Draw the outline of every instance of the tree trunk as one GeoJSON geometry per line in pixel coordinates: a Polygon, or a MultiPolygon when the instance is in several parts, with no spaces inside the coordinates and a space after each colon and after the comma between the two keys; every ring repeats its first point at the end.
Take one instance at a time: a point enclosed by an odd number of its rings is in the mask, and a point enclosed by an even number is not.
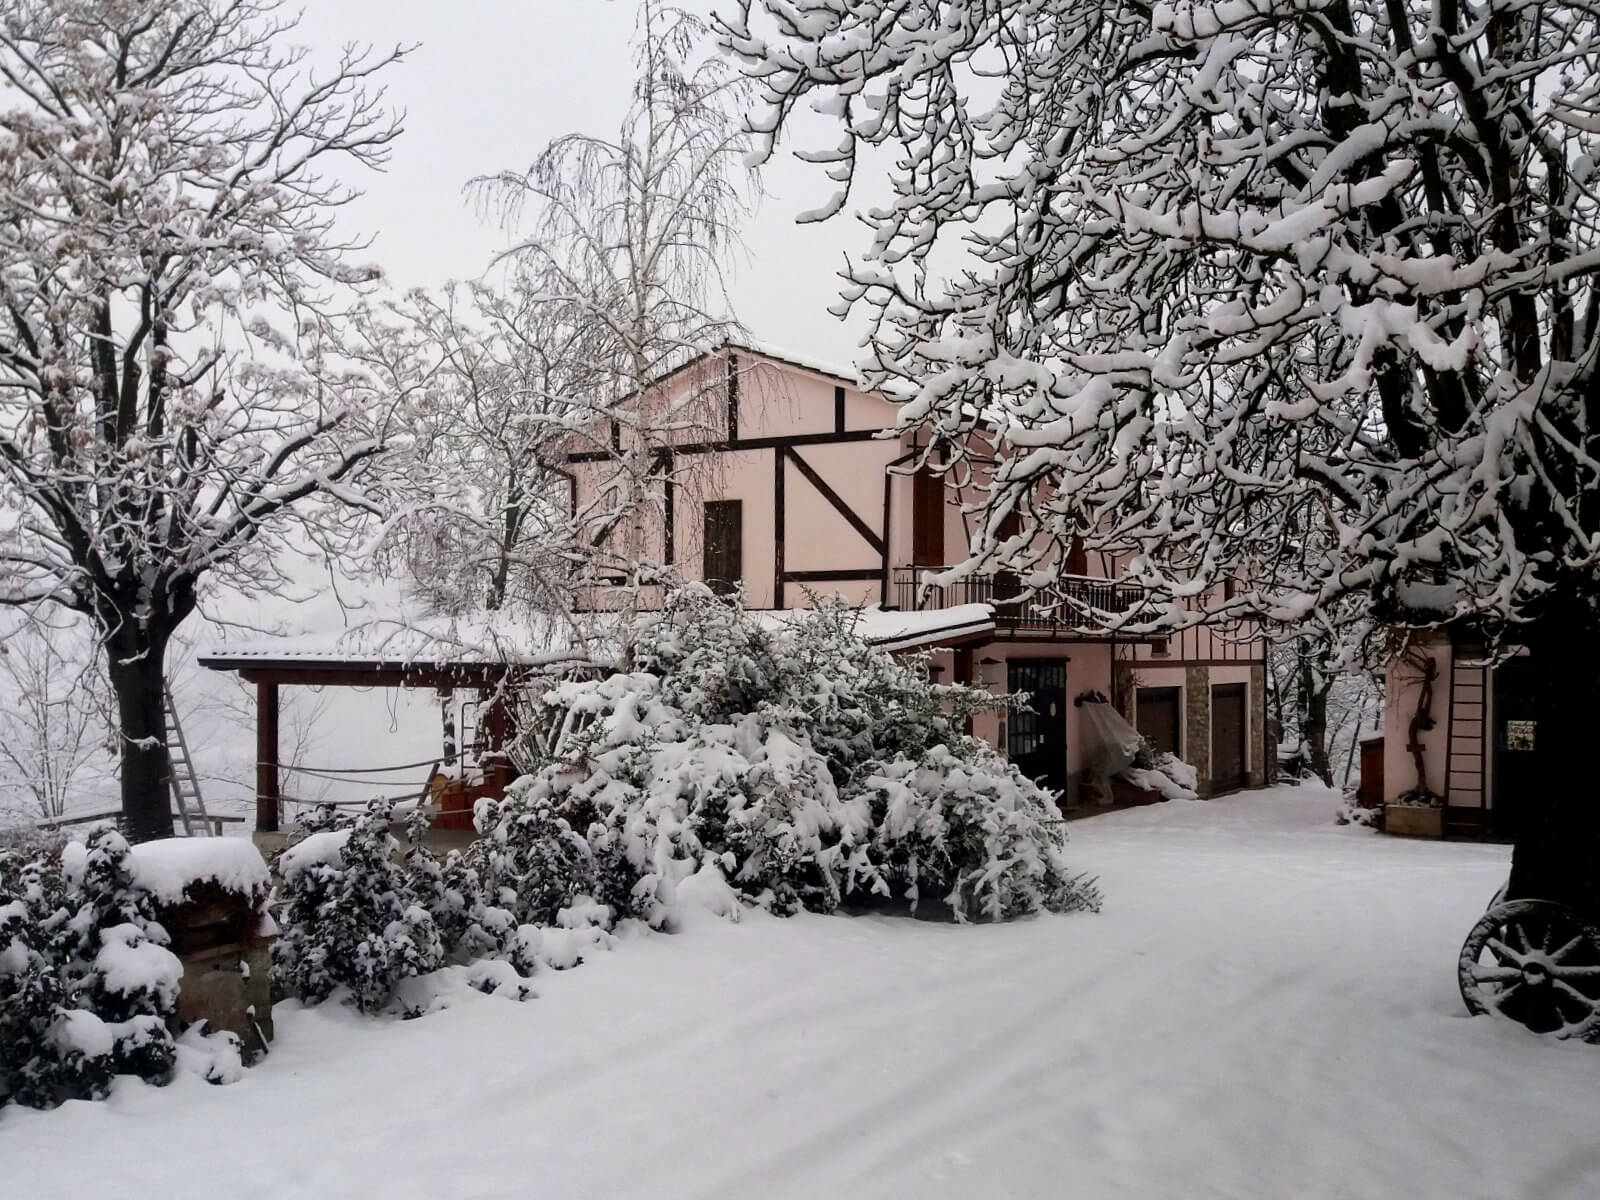
{"type": "Polygon", "coordinates": [[[1330,681],[1326,672],[1317,670],[1310,652],[1302,645],[1297,647],[1297,699],[1296,708],[1300,747],[1305,764],[1327,785],[1333,786],[1326,744],[1327,736],[1327,703],[1330,681]]]}
{"type": "Polygon", "coordinates": [[[1524,639],[1539,669],[1550,673],[1553,685],[1540,690],[1535,702],[1534,759],[1528,792],[1506,801],[1515,804],[1519,815],[1508,894],[1512,898],[1541,898],[1569,905],[1593,920],[1600,916],[1600,804],[1595,803],[1592,759],[1585,749],[1593,742],[1594,715],[1600,708],[1600,632],[1581,620],[1546,619],[1524,639]]]}
{"type": "Polygon", "coordinates": [[[1325,687],[1319,690],[1313,687],[1309,694],[1302,740],[1308,745],[1310,767],[1327,786],[1332,786],[1331,768],[1327,746],[1327,705],[1329,690],[1325,687]]]}
{"type": "Polygon", "coordinates": [[[105,643],[119,723],[121,811],[129,840],[139,842],[173,836],[163,692],[166,635],[156,636],[138,625],[137,618],[125,618],[105,643]]]}

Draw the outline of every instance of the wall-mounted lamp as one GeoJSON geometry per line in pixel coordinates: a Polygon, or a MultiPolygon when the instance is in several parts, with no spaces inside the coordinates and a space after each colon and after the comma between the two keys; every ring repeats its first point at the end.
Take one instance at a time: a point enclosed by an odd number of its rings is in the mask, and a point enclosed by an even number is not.
{"type": "Polygon", "coordinates": [[[988,656],[978,663],[978,681],[984,688],[991,688],[1002,685],[1005,680],[1005,664],[999,660],[988,656]]]}

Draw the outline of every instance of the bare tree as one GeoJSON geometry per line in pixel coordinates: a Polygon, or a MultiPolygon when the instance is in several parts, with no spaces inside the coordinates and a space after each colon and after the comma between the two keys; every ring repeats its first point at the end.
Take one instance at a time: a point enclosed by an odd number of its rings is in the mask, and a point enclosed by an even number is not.
{"type": "Polygon", "coordinates": [[[399,130],[372,79],[402,54],[347,50],[324,72],[286,41],[297,21],[273,0],[11,0],[0,24],[0,309],[0,604],[55,602],[91,618],[103,648],[118,709],[123,810],[135,838],[171,833],[161,712],[163,665],[170,637],[194,609],[200,581],[209,574],[258,588],[272,586],[272,555],[295,522],[313,540],[327,540],[333,506],[373,506],[363,486],[386,435],[366,380],[339,367],[340,298],[376,275],[333,230],[334,213],[349,195],[327,177],[342,162],[379,167],[399,130]]]}
{"type": "MultiPolygon", "coordinates": [[[[1164,600],[1235,575],[1252,586],[1194,610],[1196,621],[1255,611],[1288,623],[1352,597],[1377,623],[1451,627],[1472,640],[1523,643],[1563,681],[1538,697],[1539,747],[1581,746],[1600,699],[1600,342],[1600,14],[1586,0],[1368,0],[1145,3],[1141,0],[937,0],[908,22],[895,0],[742,0],[726,18],[725,39],[767,91],[754,122],[771,146],[803,100],[838,124],[838,139],[812,155],[844,189],[825,212],[843,210],[863,145],[891,173],[892,200],[862,215],[870,231],[847,298],[870,308],[877,377],[908,381],[907,423],[932,425],[962,446],[969,431],[991,434],[996,465],[977,568],[999,556],[1051,570],[1080,531],[1123,552],[1157,603],[1138,618],[1156,625],[1190,619],[1164,600]],[[1284,512],[1316,507],[1336,534],[1327,560],[1286,552],[1284,512]],[[998,538],[1000,520],[1020,512],[1023,535],[998,538]]],[[[1582,755],[1542,752],[1525,796],[1509,891],[1600,910],[1600,815],[1582,755]]]]}
{"type": "Polygon", "coordinates": [[[451,287],[438,294],[415,292],[391,308],[387,336],[370,339],[372,356],[384,356],[383,375],[423,380],[406,408],[414,430],[414,458],[406,475],[416,498],[398,513],[381,544],[385,569],[403,575],[434,611],[453,614],[509,606],[554,615],[568,610],[575,573],[570,478],[561,462],[573,431],[596,420],[597,338],[580,305],[550,294],[551,290],[516,273],[504,289],[480,283],[451,287]]]}
{"type": "Polygon", "coordinates": [[[20,798],[32,817],[47,820],[63,817],[89,770],[99,760],[111,767],[108,692],[102,666],[94,661],[92,640],[68,623],[46,624],[43,618],[12,627],[0,640],[0,790],[0,794],[20,798]]]}
{"type": "Polygon", "coordinates": [[[709,29],[701,19],[653,0],[645,0],[640,15],[633,101],[614,139],[573,132],[550,143],[527,171],[474,181],[479,195],[499,203],[510,222],[529,219],[529,232],[508,254],[528,280],[538,280],[543,302],[560,306],[560,321],[585,331],[587,365],[567,447],[601,456],[613,467],[584,512],[576,514],[582,545],[596,575],[634,578],[646,558],[646,528],[656,518],[668,479],[679,480],[687,461],[664,452],[672,442],[719,437],[725,380],[708,381],[667,405],[652,385],[692,356],[725,341],[736,329],[728,296],[725,257],[739,246],[738,226],[757,195],[756,178],[743,161],[749,146],[742,122],[750,86],[708,44],[709,29]]]}

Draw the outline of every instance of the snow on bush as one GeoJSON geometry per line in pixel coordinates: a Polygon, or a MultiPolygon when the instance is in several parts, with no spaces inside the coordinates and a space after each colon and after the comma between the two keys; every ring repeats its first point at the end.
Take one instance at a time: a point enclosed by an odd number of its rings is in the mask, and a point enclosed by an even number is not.
{"type": "Polygon", "coordinates": [[[1094,885],[1067,872],[1062,855],[1065,831],[1051,797],[962,727],[969,715],[1006,703],[976,689],[932,684],[922,660],[897,660],[868,646],[855,632],[855,609],[833,602],[772,630],[700,584],[670,592],[662,611],[635,629],[634,670],[594,680],[564,682],[547,693],[534,725],[547,752],[537,770],[514,783],[504,803],[479,809],[478,830],[498,850],[483,861],[486,884],[522,896],[539,870],[556,874],[533,883],[539,909],[591,889],[618,912],[667,928],[687,896],[726,908],[710,878],[717,875],[745,901],[779,913],[833,911],[848,900],[876,896],[939,901],[959,920],[1098,907],[1094,885]]]}
{"type": "MultiPolygon", "coordinates": [[[[312,819],[317,830],[283,852],[278,861],[284,903],[278,917],[281,935],[273,950],[274,983],[286,993],[317,1004],[344,988],[357,1009],[370,1013],[393,1007],[401,981],[432,973],[450,964],[490,957],[502,958],[520,974],[531,974],[536,960],[523,951],[513,913],[486,902],[476,872],[455,852],[442,865],[420,844],[426,816],[418,809],[409,825],[412,845],[403,862],[395,861],[399,843],[390,835],[394,802],[373,800],[362,814],[340,828],[319,828],[338,820],[330,807],[312,819]]],[[[418,1010],[401,999],[400,1007],[413,1014],[418,1010]]]]}
{"type": "Polygon", "coordinates": [[[10,1099],[35,1107],[47,1107],[69,1098],[103,1098],[116,1075],[131,1074],[160,1085],[170,1079],[178,1054],[169,1028],[174,1019],[181,963],[166,947],[169,939],[157,918],[157,897],[140,883],[133,853],[122,835],[109,825],[90,830],[85,843],[68,843],[57,859],[0,855],[0,1102],[10,1099]]]}

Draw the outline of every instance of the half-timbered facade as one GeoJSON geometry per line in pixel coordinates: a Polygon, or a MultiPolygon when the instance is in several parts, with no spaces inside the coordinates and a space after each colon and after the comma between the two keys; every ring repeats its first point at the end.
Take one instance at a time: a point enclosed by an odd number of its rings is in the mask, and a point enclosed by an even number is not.
{"type": "MultiPolygon", "coordinates": [[[[839,594],[871,611],[875,626],[904,613],[904,631],[889,648],[929,650],[942,678],[1031,693],[1030,711],[978,719],[975,730],[1076,803],[1093,751],[1077,699],[1094,691],[1110,698],[1151,740],[1195,766],[1207,793],[1262,784],[1267,774],[1263,639],[1193,627],[1167,640],[1068,631],[1055,616],[1056,602],[1069,593],[1106,612],[1138,603],[1138,590],[1116,582],[1098,555],[1080,555],[1050,591],[1018,604],[1004,575],[933,588],[927,578],[967,556],[975,517],[941,475],[914,469],[922,454],[911,433],[894,431],[895,406],[844,370],[758,346],[730,344],[663,379],[641,403],[651,412],[669,416],[598,432],[608,444],[576,448],[568,454],[575,508],[588,537],[621,561],[636,558],[664,563],[680,578],[743,588],[751,608],[779,611],[806,606],[817,595],[839,594]],[[632,462],[632,479],[648,474],[649,500],[619,522],[607,493],[620,487],[618,461],[632,462]]],[[[617,595],[602,586],[583,599],[596,609],[614,605],[617,595]]]]}

